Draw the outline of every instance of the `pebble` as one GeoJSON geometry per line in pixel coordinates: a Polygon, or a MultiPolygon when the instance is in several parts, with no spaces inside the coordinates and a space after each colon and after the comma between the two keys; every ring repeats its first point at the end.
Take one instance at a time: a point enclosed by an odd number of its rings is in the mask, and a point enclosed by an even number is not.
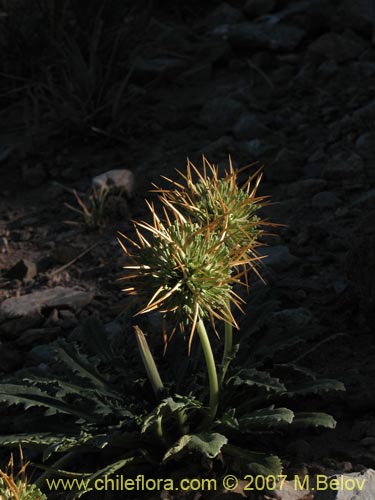
{"type": "Polygon", "coordinates": [[[288,327],[295,328],[299,328],[307,326],[312,320],[313,316],[310,310],[302,307],[291,309],[286,309],[273,313],[272,318],[279,323],[288,327]]]}
{"type": "Polygon", "coordinates": [[[226,24],[219,26],[211,32],[212,36],[221,38],[228,41],[233,48],[238,49],[254,49],[276,51],[286,51],[291,52],[295,51],[298,46],[305,35],[305,31],[295,26],[285,24],[255,23],[246,22],[233,25],[226,24]]]}
{"type": "Polygon", "coordinates": [[[92,183],[93,187],[99,189],[105,187],[109,188],[111,190],[117,190],[124,191],[127,197],[131,199],[134,193],[134,174],[130,170],[126,169],[112,169],[94,177],[93,176],[92,183]]]}
{"type": "Polygon", "coordinates": [[[283,245],[275,245],[277,246],[262,247],[258,249],[258,255],[265,257],[261,260],[265,265],[270,267],[276,271],[284,271],[290,268],[298,259],[290,253],[289,248],[283,245]]]}
{"type": "Polygon", "coordinates": [[[268,128],[263,125],[255,113],[248,113],[241,116],[235,125],[233,130],[233,134],[236,139],[240,141],[249,140],[255,137],[262,137],[266,135],[270,132],[268,128]]]}
{"type": "Polygon", "coordinates": [[[58,286],[58,287],[48,289],[39,291],[35,291],[29,294],[18,297],[9,298],[2,302],[0,306],[0,320],[17,318],[32,317],[39,314],[43,308],[62,308],[67,307],[78,311],[88,304],[93,300],[95,293],[92,291],[84,291],[71,288],[66,288],[58,286]]]}

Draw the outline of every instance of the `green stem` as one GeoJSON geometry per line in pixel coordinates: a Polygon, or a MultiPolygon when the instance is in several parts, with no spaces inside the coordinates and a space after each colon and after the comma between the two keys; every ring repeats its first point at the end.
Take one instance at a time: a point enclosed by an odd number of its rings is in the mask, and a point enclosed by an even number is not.
{"type": "Polygon", "coordinates": [[[209,410],[208,417],[209,423],[215,418],[218,406],[218,395],[219,391],[218,380],[215,362],[210,343],[204,324],[200,317],[197,323],[197,330],[203,351],[205,358],[209,381],[210,393],[209,410]]]}
{"type": "MultiPolygon", "coordinates": [[[[222,363],[222,370],[220,378],[220,385],[222,384],[225,378],[226,373],[228,369],[231,359],[233,347],[233,326],[230,322],[225,322],[225,339],[223,356],[222,363]]],[[[228,303],[229,311],[231,306],[228,299],[228,303]]]]}

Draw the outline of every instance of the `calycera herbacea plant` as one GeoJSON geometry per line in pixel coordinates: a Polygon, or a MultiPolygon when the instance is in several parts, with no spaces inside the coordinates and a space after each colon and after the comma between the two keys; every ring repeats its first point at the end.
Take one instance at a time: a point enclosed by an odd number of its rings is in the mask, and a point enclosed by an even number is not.
{"type": "MultiPolygon", "coordinates": [[[[233,326],[239,328],[232,313],[232,304],[240,309],[243,301],[234,290],[234,285],[243,283],[243,275],[247,286],[247,272],[251,269],[258,273],[257,264],[260,259],[255,250],[261,244],[258,239],[267,223],[255,214],[264,203],[264,198],[255,196],[262,175],[258,170],[242,187],[238,187],[238,174],[243,170],[235,170],[230,159],[229,168],[224,177],[219,178],[219,169],[203,158],[203,174],[188,160],[187,174],[182,176],[184,184],[167,179],[173,185],[170,190],[155,188],[163,205],[163,220],[157,215],[153,205],[148,203],[154,223],[134,222],[138,242],[130,240],[123,235],[135,249],[133,253],[120,241],[121,246],[133,263],[124,267],[129,273],[122,279],[129,280],[129,285],[124,291],[132,295],[140,295],[147,303],[137,314],[158,311],[166,318],[174,317],[176,325],[169,336],[164,332],[166,346],[178,325],[183,333],[189,325],[189,352],[195,332],[197,331],[206,362],[210,389],[208,420],[212,421],[215,417],[218,405],[219,387],[223,380],[232,356],[232,346],[233,326]],[[225,342],[220,381],[205,323],[208,318],[216,334],[215,319],[225,323],[225,342]]],[[[148,374],[156,369],[145,365],[148,374]]],[[[150,380],[154,388],[156,381],[150,380]]]]}

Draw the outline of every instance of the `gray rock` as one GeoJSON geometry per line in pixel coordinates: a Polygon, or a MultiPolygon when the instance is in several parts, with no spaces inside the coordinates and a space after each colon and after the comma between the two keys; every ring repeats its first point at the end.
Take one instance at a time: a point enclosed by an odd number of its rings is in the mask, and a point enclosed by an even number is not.
{"type": "MultiPolygon", "coordinates": [[[[41,315],[37,314],[33,315],[2,321],[4,320],[0,319],[0,331],[5,337],[12,338],[19,333],[24,331],[30,328],[38,327],[42,325],[43,319],[41,315]]],[[[0,307],[0,315],[1,313],[1,305],[0,307]]]]}
{"type": "Polygon", "coordinates": [[[246,141],[240,144],[240,149],[249,159],[249,161],[254,161],[262,159],[267,154],[274,150],[275,146],[270,144],[256,138],[249,141],[246,141]]]}
{"type": "Polygon", "coordinates": [[[119,190],[124,192],[129,199],[133,196],[134,188],[134,175],[130,170],[126,169],[113,169],[96,176],[92,179],[92,183],[93,187],[98,188],[108,187],[111,190],[119,190]]]}
{"type": "Polygon", "coordinates": [[[272,493],[280,500],[300,500],[309,499],[313,496],[314,500],[374,500],[375,482],[375,471],[371,469],[366,470],[368,471],[351,473],[341,475],[329,476],[325,474],[317,474],[315,477],[307,475],[298,479],[296,476],[293,480],[282,482],[272,493]]]}
{"type": "Polygon", "coordinates": [[[262,23],[263,24],[249,23],[240,23],[236,25],[221,25],[211,32],[212,36],[221,38],[228,41],[234,48],[245,49],[253,49],[277,51],[287,51],[291,52],[295,50],[305,35],[305,31],[292,25],[276,24],[277,25],[262,23]]]}
{"type": "Polygon", "coordinates": [[[233,131],[234,137],[238,140],[242,141],[251,139],[255,137],[258,138],[262,137],[266,135],[270,132],[268,128],[264,126],[264,125],[255,113],[248,113],[241,116],[235,125],[233,131]]]}
{"type": "Polygon", "coordinates": [[[311,54],[323,59],[330,59],[340,63],[353,59],[357,59],[361,55],[365,48],[362,44],[347,37],[345,37],[334,32],[327,32],[311,43],[308,49],[311,54]]]}
{"type": "Polygon", "coordinates": [[[2,302],[0,306],[0,319],[4,320],[27,317],[32,317],[38,315],[44,307],[54,308],[71,308],[78,311],[88,304],[93,300],[95,293],[91,291],[89,292],[78,290],[72,288],[57,287],[39,291],[19,297],[9,298],[2,302]]]}
{"type": "Polygon", "coordinates": [[[200,120],[202,124],[206,129],[211,138],[216,138],[225,135],[226,132],[231,132],[238,118],[245,110],[244,104],[243,104],[237,100],[230,98],[214,98],[211,100],[206,102],[202,109],[200,116],[200,120]]]}
{"type": "Polygon", "coordinates": [[[329,477],[327,482],[332,486],[325,489],[325,477],[322,478],[321,488],[315,483],[313,487],[315,488],[314,495],[314,500],[374,500],[375,484],[375,472],[373,469],[369,469],[363,473],[359,472],[329,477]],[[329,481],[336,479],[339,481],[329,483],[329,481]],[[336,487],[338,491],[334,491],[336,487]]]}
{"type": "Polygon", "coordinates": [[[326,180],[309,178],[310,179],[305,179],[289,184],[287,188],[287,195],[290,197],[298,197],[302,198],[311,196],[321,191],[326,187],[327,183],[326,180]]]}
{"type": "Polygon", "coordinates": [[[264,247],[258,248],[258,254],[264,257],[262,260],[263,263],[271,268],[276,271],[283,271],[289,269],[298,259],[290,253],[288,247],[283,245],[275,245],[277,246],[264,247]]]}
{"type": "Polygon", "coordinates": [[[307,326],[311,322],[313,317],[311,312],[308,309],[301,307],[293,309],[287,309],[273,313],[272,318],[282,325],[293,328],[299,328],[307,326]]]}
{"type": "Polygon", "coordinates": [[[244,13],[251,18],[255,18],[269,13],[275,8],[276,2],[275,0],[248,0],[244,8],[244,13]]]}
{"type": "Polygon", "coordinates": [[[52,327],[48,328],[42,327],[44,328],[36,328],[24,331],[17,339],[17,345],[25,347],[26,346],[33,346],[41,341],[50,341],[56,338],[61,333],[61,329],[58,327],[52,327]]]}
{"type": "Polygon", "coordinates": [[[26,259],[22,259],[16,263],[13,267],[9,269],[7,273],[7,277],[14,279],[18,279],[20,280],[25,279],[30,280],[34,278],[37,274],[37,267],[35,263],[26,259]]]}
{"type": "Polygon", "coordinates": [[[336,193],[332,191],[323,191],[321,192],[316,194],[312,199],[312,208],[320,210],[333,209],[337,206],[339,201],[336,193]]]}

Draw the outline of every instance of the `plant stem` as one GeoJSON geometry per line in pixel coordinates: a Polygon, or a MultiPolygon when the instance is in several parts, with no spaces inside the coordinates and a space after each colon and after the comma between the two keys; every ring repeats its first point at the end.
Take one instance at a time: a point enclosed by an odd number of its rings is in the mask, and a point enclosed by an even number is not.
{"type": "MultiPolygon", "coordinates": [[[[233,347],[233,326],[230,322],[225,322],[225,339],[223,356],[222,363],[222,370],[220,378],[220,385],[222,384],[225,378],[226,373],[230,363],[233,347]]],[[[228,302],[229,311],[231,306],[229,299],[228,302]]]]}
{"type": "Polygon", "coordinates": [[[209,423],[215,418],[218,406],[218,395],[219,391],[218,380],[215,362],[210,343],[204,324],[200,317],[197,323],[197,330],[203,351],[205,358],[209,381],[210,393],[209,410],[208,417],[209,423]]]}

